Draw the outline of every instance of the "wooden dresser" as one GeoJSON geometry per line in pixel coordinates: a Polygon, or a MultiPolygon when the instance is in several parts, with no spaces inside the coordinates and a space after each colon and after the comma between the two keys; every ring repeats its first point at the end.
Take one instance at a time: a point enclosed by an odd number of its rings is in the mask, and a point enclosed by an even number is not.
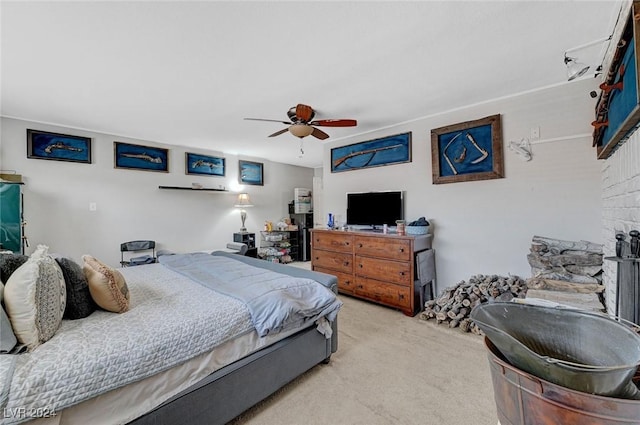
{"type": "Polygon", "coordinates": [[[406,315],[413,316],[420,310],[414,287],[415,273],[415,253],[431,248],[431,235],[407,236],[366,232],[312,229],[311,245],[312,270],[334,275],[338,278],[338,290],[342,293],[365,299],[399,309],[406,315]]]}

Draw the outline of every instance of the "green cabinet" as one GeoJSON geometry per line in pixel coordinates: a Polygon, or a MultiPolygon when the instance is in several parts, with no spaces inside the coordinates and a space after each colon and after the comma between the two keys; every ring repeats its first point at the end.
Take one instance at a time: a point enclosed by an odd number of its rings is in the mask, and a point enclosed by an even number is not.
{"type": "Polygon", "coordinates": [[[6,183],[2,182],[0,185],[0,249],[7,250],[17,253],[23,253],[22,236],[22,185],[18,183],[6,183]]]}

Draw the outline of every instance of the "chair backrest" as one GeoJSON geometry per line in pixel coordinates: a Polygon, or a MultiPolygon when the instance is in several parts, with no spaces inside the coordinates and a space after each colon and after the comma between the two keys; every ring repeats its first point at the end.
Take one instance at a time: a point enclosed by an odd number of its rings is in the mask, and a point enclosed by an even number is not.
{"type": "Polygon", "coordinates": [[[138,240],[132,241],[125,242],[120,244],[121,260],[120,264],[124,267],[134,265],[138,265],[148,263],[152,263],[157,261],[155,253],[155,241],[149,240],[138,240]],[[125,252],[136,252],[139,251],[152,251],[151,256],[147,255],[140,258],[131,258],[125,261],[125,252]]]}
{"type": "Polygon", "coordinates": [[[155,250],[155,241],[149,240],[135,240],[137,241],[132,241],[121,243],[120,248],[121,252],[131,251],[150,250],[155,250]]]}

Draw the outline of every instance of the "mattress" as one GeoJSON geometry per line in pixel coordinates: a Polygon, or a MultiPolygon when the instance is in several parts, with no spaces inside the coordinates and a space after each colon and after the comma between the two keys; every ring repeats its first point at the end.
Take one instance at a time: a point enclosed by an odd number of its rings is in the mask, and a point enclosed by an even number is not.
{"type": "Polygon", "coordinates": [[[73,425],[82,424],[103,425],[124,424],[144,414],[217,370],[261,349],[269,346],[299,331],[293,330],[288,332],[261,337],[255,331],[245,334],[225,343],[211,351],[196,357],[180,365],[145,379],[108,392],[91,399],[57,412],[53,415],[36,419],[28,423],[35,425],[73,425]]]}
{"type": "MultiPolygon", "coordinates": [[[[99,311],[84,319],[65,322],[54,338],[31,353],[18,356],[18,363],[30,363],[36,371],[42,362],[34,359],[43,352],[53,352],[53,357],[44,359],[50,364],[49,369],[59,369],[56,376],[59,381],[52,383],[38,374],[26,380],[32,386],[27,390],[18,372],[11,384],[9,409],[25,405],[19,397],[21,393],[28,393],[32,409],[26,414],[42,416],[30,422],[36,424],[125,423],[142,415],[220,368],[315,324],[310,321],[303,327],[259,337],[252,325],[249,312],[246,306],[236,299],[212,291],[159,264],[120,269],[130,286],[132,298],[130,311],[121,315],[99,311]],[[88,357],[104,357],[105,365],[100,376],[86,377],[84,371],[86,349],[103,339],[111,343],[88,357]],[[70,390],[54,397],[52,389],[69,386],[80,387],[78,381],[84,380],[95,386],[97,381],[103,387],[99,394],[77,395],[70,390]],[[138,373],[136,363],[118,364],[113,360],[142,357],[152,372],[145,374],[138,373]],[[83,356],[63,347],[70,341],[69,335],[82,329],[80,341],[83,356]],[[121,343],[113,336],[119,333],[125,334],[126,342],[121,343]],[[164,339],[149,342],[153,333],[160,333],[164,339]],[[141,327],[135,335],[128,335],[132,323],[134,328],[141,327]],[[43,393],[45,398],[34,401],[33,393],[43,393]],[[144,352],[136,354],[137,345],[145,345],[144,352]],[[139,316],[151,315],[151,325],[139,316]],[[104,320],[111,323],[109,327],[101,327],[104,320]],[[91,333],[83,330],[88,323],[91,333]],[[186,321],[181,323],[181,316],[186,316],[186,321]]],[[[20,423],[24,418],[24,412],[6,409],[2,423],[20,423]],[[14,417],[11,412],[16,412],[21,418],[14,417]]]]}

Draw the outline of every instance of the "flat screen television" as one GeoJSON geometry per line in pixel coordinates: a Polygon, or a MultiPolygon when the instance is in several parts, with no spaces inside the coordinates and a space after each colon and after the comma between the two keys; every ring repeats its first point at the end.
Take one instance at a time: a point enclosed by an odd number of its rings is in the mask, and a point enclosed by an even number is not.
{"type": "Polygon", "coordinates": [[[404,219],[403,196],[403,191],[381,191],[378,192],[347,193],[347,225],[358,226],[369,226],[375,229],[384,225],[395,226],[395,221],[404,219]]]}

